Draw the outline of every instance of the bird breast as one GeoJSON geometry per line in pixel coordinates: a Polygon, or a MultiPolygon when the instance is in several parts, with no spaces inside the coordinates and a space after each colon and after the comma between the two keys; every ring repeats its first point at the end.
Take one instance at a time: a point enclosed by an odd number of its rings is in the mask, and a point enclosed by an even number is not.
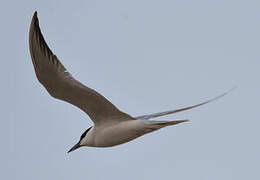
{"type": "Polygon", "coordinates": [[[86,146],[101,147],[109,147],[125,143],[143,135],[149,132],[149,125],[148,121],[138,120],[128,120],[130,121],[125,121],[114,124],[107,125],[107,124],[103,126],[94,126],[87,134],[85,144],[86,146]]]}

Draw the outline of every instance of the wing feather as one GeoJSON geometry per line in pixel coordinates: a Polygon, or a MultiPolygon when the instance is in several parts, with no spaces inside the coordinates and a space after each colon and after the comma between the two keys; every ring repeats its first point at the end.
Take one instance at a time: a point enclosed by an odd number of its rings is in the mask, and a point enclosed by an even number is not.
{"type": "Polygon", "coordinates": [[[167,111],[156,113],[135,117],[135,119],[140,119],[147,120],[158,117],[167,115],[176,113],[192,109],[209,103],[218,99],[224,96],[236,88],[237,87],[235,87],[230,90],[214,98],[204,102],[194,105],[178,109],[167,111]]]}
{"type": "Polygon", "coordinates": [[[39,26],[39,22],[37,16],[37,12],[35,12],[31,23],[29,35],[29,42],[30,52],[36,75],[41,84],[44,86],[52,97],[65,101],[74,105],[78,107],[84,111],[92,119],[95,124],[100,122],[112,120],[126,120],[133,119],[131,116],[121,111],[110,102],[103,96],[94,90],[87,87],[72,77],[72,76],[66,69],[59,60],[52,52],[46,43],[42,34],[39,26]]]}

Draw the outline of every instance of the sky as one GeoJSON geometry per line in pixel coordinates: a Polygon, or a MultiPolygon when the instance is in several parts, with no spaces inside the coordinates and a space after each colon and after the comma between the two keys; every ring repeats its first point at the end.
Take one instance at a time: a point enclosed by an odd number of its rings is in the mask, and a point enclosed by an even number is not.
{"type": "Polygon", "coordinates": [[[178,1],[174,0],[149,1],[89,0],[64,1],[60,0],[32,0],[16,1],[10,0],[2,3],[0,8],[1,32],[0,46],[1,50],[1,113],[0,138],[1,142],[0,155],[0,179],[29,180],[61,179],[65,180],[108,179],[147,179],[151,180],[164,179],[234,180],[259,179],[260,156],[259,131],[260,124],[259,117],[260,98],[259,94],[260,38],[260,1],[252,0],[223,0],[213,1],[199,0],[195,1],[191,0],[178,1]],[[89,127],[93,125],[89,117],[79,109],[69,104],[52,98],[37,80],[34,71],[29,52],[28,37],[30,21],[35,10],[37,10],[42,32],[49,46],[74,77],[103,95],[123,111],[135,116],[169,110],[199,103],[214,97],[237,85],[236,90],[224,97],[207,105],[188,111],[160,118],[158,120],[190,119],[189,122],[165,128],[139,138],[131,142],[110,148],[98,148],[84,147],[69,154],[65,153],[79,140],[80,135],[89,127]]]}

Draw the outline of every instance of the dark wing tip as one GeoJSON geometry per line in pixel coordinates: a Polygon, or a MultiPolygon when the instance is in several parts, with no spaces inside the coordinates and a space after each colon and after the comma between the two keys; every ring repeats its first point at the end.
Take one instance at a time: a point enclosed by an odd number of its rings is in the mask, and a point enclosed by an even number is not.
{"type": "Polygon", "coordinates": [[[37,15],[37,11],[35,11],[32,19],[31,26],[31,27],[35,27],[34,28],[39,26],[39,21],[37,15]]]}
{"type": "Polygon", "coordinates": [[[36,32],[39,32],[40,30],[39,25],[39,21],[37,15],[37,11],[35,11],[32,18],[29,31],[29,40],[30,52],[32,56],[33,42],[36,36],[36,34],[40,34],[36,32]]]}

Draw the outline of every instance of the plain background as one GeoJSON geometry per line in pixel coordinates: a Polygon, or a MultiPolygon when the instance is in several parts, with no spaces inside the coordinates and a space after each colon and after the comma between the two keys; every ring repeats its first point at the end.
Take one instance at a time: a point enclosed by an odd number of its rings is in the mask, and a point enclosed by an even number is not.
{"type": "Polygon", "coordinates": [[[184,0],[180,1],[168,0],[155,1],[149,0],[133,0],[129,1],[117,0],[77,0],[73,1],[51,0],[38,1],[34,0],[13,1],[2,1],[0,9],[1,87],[0,163],[1,179],[23,180],[70,179],[84,180],[91,179],[122,179],[126,180],[139,179],[167,179],[230,180],[259,179],[260,156],[259,133],[259,103],[260,27],[260,1],[248,0],[220,0],[216,1],[196,0],[184,0]],[[160,130],[123,145],[110,148],[82,148],[70,154],[65,153],[78,141],[80,135],[93,124],[83,112],[69,104],[53,99],[36,79],[29,53],[28,36],[30,21],[35,10],[37,10],[42,31],[49,46],[71,73],[76,78],[101,93],[122,110],[134,116],[178,108],[199,103],[220,94],[237,85],[238,89],[221,99],[205,106],[189,111],[161,118],[163,120],[190,119],[190,122],[160,130]]]}

